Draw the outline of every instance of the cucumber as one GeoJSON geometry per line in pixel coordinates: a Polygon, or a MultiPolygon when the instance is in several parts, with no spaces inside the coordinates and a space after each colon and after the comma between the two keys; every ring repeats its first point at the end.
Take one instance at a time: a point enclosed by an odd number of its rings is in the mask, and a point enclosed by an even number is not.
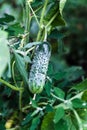
{"type": "Polygon", "coordinates": [[[32,63],[31,70],[30,68],[29,81],[29,88],[30,92],[35,94],[36,93],[41,93],[43,89],[43,87],[45,83],[46,76],[48,68],[48,66],[51,54],[51,48],[49,43],[47,42],[42,42],[42,44],[37,45],[35,49],[34,57],[32,63]]]}

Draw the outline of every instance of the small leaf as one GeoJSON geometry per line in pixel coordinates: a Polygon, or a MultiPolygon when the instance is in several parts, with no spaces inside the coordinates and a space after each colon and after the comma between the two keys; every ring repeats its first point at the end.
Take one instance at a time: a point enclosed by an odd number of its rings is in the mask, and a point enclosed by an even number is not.
{"type": "Polygon", "coordinates": [[[65,113],[63,107],[58,107],[55,113],[53,121],[55,122],[53,123],[58,123],[61,118],[62,120],[62,116],[63,117],[65,113]]]}
{"type": "Polygon", "coordinates": [[[54,88],[54,93],[59,97],[63,99],[64,99],[65,93],[59,88],[54,88]]]}

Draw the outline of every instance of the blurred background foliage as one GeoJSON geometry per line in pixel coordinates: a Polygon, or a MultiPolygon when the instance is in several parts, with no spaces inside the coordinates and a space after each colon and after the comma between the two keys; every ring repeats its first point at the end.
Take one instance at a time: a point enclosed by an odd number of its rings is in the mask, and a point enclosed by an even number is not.
{"type": "Polygon", "coordinates": [[[87,1],[85,0],[68,0],[65,7],[64,14],[65,20],[66,20],[68,24],[67,30],[69,33],[69,37],[68,35],[65,39],[65,44],[68,45],[68,49],[69,49],[68,53],[66,55],[66,59],[69,65],[78,65],[82,66],[85,71],[87,72],[87,51],[86,53],[87,47],[87,21],[86,23],[87,15],[87,1]]]}

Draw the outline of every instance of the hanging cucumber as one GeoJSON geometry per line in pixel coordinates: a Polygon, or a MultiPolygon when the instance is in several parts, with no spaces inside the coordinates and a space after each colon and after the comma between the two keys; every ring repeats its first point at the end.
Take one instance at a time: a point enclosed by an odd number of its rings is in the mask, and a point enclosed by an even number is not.
{"type": "Polygon", "coordinates": [[[51,53],[51,48],[48,42],[43,42],[43,43],[36,46],[35,51],[34,57],[33,59],[31,68],[29,78],[29,90],[33,93],[41,93],[43,89],[43,87],[45,83],[46,75],[48,68],[49,61],[51,53]]]}

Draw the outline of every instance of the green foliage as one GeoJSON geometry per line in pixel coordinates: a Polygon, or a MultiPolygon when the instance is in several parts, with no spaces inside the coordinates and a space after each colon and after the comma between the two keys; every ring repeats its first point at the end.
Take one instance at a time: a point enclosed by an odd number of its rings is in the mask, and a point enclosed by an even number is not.
{"type": "MultiPolygon", "coordinates": [[[[62,0],[58,1],[54,0],[34,0],[31,2],[24,0],[10,1],[2,0],[0,3],[0,40],[0,129],[3,130],[52,130],[87,130],[87,76],[86,67],[84,67],[84,63],[86,65],[87,54],[86,53],[87,48],[85,47],[87,41],[86,30],[87,29],[85,17],[87,17],[87,4],[86,0],[62,0]],[[35,81],[40,88],[42,83],[43,92],[34,94],[28,88],[33,86],[35,81]],[[46,47],[44,52],[43,43],[47,43],[48,41],[52,49],[52,51],[50,59],[49,56],[50,50],[46,47]],[[29,83],[31,72],[32,71],[32,77],[31,86],[29,83]],[[35,51],[39,47],[38,53],[35,51]],[[37,74],[38,80],[35,79],[37,74]],[[47,62],[44,61],[46,58],[47,62]],[[41,77],[43,74],[44,78],[41,77]],[[47,64],[49,60],[49,65],[47,64]],[[34,64],[34,67],[31,66],[34,64]],[[39,55],[39,57],[35,55],[39,55]],[[42,81],[38,81],[42,79],[42,81]]],[[[34,92],[36,92],[36,85],[35,88],[34,92]]]]}
{"type": "Polygon", "coordinates": [[[55,124],[59,122],[60,118],[61,120],[64,115],[64,109],[62,107],[58,107],[56,111],[55,112],[54,119],[53,120],[55,124]]]}

